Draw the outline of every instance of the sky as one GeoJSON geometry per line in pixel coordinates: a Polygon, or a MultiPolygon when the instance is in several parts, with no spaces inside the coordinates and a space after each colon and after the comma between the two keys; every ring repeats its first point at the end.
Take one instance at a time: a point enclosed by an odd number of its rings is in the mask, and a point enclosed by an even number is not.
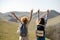
{"type": "Polygon", "coordinates": [[[33,11],[35,12],[39,9],[42,11],[46,11],[47,9],[51,10],[55,10],[59,12],[60,12],[60,0],[0,0],[0,12],[5,13],[5,12],[16,11],[26,11],[30,12],[31,9],[35,10],[33,11]]]}

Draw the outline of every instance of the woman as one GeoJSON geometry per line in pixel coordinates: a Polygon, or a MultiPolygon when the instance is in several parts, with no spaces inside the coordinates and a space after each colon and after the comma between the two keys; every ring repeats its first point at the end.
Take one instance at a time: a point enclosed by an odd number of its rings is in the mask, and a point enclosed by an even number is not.
{"type": "MultiPolygon", "coordinates": [[[[47,18],[49,11],[48,9],[45,17],[46,18],[41,17],[39,18],[40,9],[39,11],[38,9],[38,20],[36,21],[37,27],[36,34],[37,40],[45,40],[45,27],[47,22],[47,18]]],[[[44,16],[43,14],[42,16],[44,16]]]]}
{"type": "Polygon", "coordinates": [[[19,34],[20,34],[19,39],[20,40],[28,40],[28,25],[30,22],[32,18],[32,16],[33,10],[31,10],[30,14],[30,18],[29,19],[25,16],[21,17],[21,19],[20,19],[16,16],[14,12],[10,13],[13,15],[14,15],[14,17],[18,20],[20,20],[18,21],[22,24],[20,26],[20,23],[17,31],[17,32],[20,31],[19,34]]]}

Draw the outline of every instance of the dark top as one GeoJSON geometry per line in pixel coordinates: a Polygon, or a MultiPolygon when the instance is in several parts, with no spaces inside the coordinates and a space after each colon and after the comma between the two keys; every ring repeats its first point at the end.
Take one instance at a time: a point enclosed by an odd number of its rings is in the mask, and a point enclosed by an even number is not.
{"type": "Polygon", "coordinates": [[[37,25],[37,30],[41,30],[44,31],[45,27],[41,25],[37,25]]]}
{"type": "Polygon", "coordinates": [[[43,36],[38,36],[37,34],[37,37],[41,38],[45,37],[45,26],[39,25],[37,25],[37,30],[42,31],[44,32],[44,36],[42,37],[43,36]]]}

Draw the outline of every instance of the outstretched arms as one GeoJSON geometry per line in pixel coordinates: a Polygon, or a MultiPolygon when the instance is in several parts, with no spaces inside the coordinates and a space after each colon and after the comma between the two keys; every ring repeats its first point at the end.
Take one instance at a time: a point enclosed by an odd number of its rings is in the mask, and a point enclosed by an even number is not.
{"type": "Polygon", "coordinates": [[[38,12],[38,18],[36,21],[37,26],[40,22],[40,18],[44,18],[46,23],[47,23],[47,22],[48,17],[49,11],[48,9],[44,15],[44,13],[41,15],[39,15],[40,14],[40,10],[38,10],[37,14],[38,12]],[[40,17],[39,18],[39,16],[40,16],[40,17]]]}
{"type": "Polygon", "coordinates": [[[32,17],[33,10],[31,10],[30,14],[29,23],[31,21],[32,17]]]}
{"type": "MultiPolygon", "coordinates": [[[[33,10],[31,10],[29,19],[29,23],[31,21],[32,17],[33,10]]],[[[16,16],[14,12],[11,12],[11,13],[15,18],[21,22],[19,18],[16,16]]]]}
{"type": "Polygon", "coordinates": [[[16,16],[14,12],[11,12],[11,13],[16,19],[20,21],[20,19],[16,16]]]}

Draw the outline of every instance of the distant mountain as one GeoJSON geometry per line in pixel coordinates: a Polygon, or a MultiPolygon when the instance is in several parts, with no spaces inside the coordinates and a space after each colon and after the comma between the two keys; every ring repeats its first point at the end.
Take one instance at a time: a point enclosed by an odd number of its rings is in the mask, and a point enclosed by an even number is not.
{"type": "MultiPolygon", "coordinates": [[[[7,20],[16,22],[16,21],[15,17],[10,13],[12,12],[8,12],[3,14],[1,13],[0,12],[1,18],[2,18],[7,20]]],[[[20,12],[14,11],[14,12],[18,18],[22,17],[23,16],[27,16],[28,17],[30,13],[28,12],[20,12]]]]}
{"type": "Polygon", "coordinates": [[[0,19],[3,15],[0,11],[0,19]]]}
{"type": "Polygon", "coordinates": [[[54,10],[51,10],[48,17],[51,18],[53,18],[60,15],[60,13],[54,10]]]}
{"type": "MultiPolygon", "coordinates": [[[[0,12],[0,17],[2,17],[2,18],[10,21],[14,21],[15,20],[16,22],[15,17],[10,13],[12,12],[8,12],[3,14],[1,13],[0,12]]],[[[30,13],[28,12],[22,12],[14,11],[14,12],[17,16],[19,18],[23,16],[27,16],[29,19],[30,13]]],[[[60,15],[57,11],[53,10],[51,10],[48,17],[49,19],[52,18],[56,17],[56,16],[60,15]]],[[[36,19],[37,17],[37,13],[33,13],[33,19],[36,19]]],[[[47,12],[41,12],[42,14],[47,12]]]]}

